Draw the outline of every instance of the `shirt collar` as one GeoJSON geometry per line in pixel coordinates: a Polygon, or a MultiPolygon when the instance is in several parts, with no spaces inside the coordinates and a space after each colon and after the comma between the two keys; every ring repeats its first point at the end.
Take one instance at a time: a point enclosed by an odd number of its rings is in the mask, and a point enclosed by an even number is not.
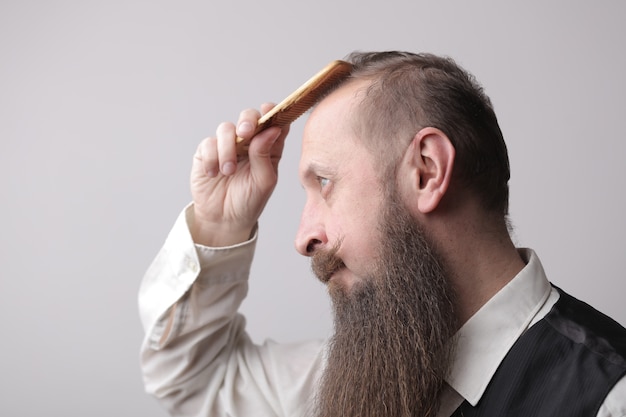
{"type": "Polygon", "coordinates": [[[448,384],[473,406],[477,404],[498,367],[514,343],[529,326],[550,295],[551,288],[539,259],[532,249],[519,249],[520,256],[527,264],[518,274],[463,325],[456,335],[457,346],[452,370],[447,380],[448,384]]]}

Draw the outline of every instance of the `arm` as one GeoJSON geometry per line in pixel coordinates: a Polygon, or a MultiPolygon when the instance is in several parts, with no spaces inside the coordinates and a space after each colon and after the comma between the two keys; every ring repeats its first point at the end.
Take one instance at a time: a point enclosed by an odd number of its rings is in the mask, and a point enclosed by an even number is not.
{"type": "Polygon", "coordinates": [[[141,353],[141,362],[146,390],[157,398],[173,416],[256,416],[277,415],[294,416],[303,414],[321,366],[321,344],[317,342],[287,346],[268,342],[260,346],[254,345],[244,331],[245,319],[236,312],[247,292],[247,280],[254,247],[255,239],[225,248],[211,248],[194,245],[186,225],[192,209],[191,205],[181,214],[161,250],[148,270],[142,283],[139,299],[142,322],[146,331],[141,353]]]}
{"type": "MultiPolygon", "coordinates": [[[[233,125],[221,124],[216,138],[207,138],[200,146],[194,157],[191,180],[194,203],[181,214],[164,245],[144,277],[139,298],[142,322],[146,331],[141,357],[146,390],[157,397],[174,416],[300,415],[304,413],[321,365],[321,344],[317,342],[295,346],[285,346],[269,343],[258,346],[252,343],[245,332],[245,319],[236,312],[247,291],[247,282],[256,237],[248,240],[276,181],[276,170],[286,132],[274,128],[257,135],[251,143],[248,159],[237,161],[233,145],[236,132],[233,125]],[[237,163],[236,169],[226,166],[225,161],[237,163]]],[[[242,113],[241,120],[249,121],[258,115],[250,111],[242,113]]]]}
{"type": "Polygon", "coordinates": [[[626,417],[626,376],[623,376],[611,390],[605,399],[598,412],[597,417],[626,417]]]}

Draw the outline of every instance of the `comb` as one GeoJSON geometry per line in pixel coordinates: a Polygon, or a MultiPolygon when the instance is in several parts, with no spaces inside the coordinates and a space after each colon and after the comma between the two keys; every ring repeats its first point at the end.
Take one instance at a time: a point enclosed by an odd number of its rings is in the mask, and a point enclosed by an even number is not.
{"type": "MultiPolygon", "coordinates": [[[[352,66],[350,63],[339,60],[335,60],[329,64],[303,84],[301,86],[259,119],[254,133],[252,137],[264,130],[273,126],[283,127],[290,124],[317,103],[331,88],[347,78],[351,72],[352,66]]],[[[237,155],[242,156],[247,155],[250,140],[237,137],[236,141],[237,151],[237,155]]]]}

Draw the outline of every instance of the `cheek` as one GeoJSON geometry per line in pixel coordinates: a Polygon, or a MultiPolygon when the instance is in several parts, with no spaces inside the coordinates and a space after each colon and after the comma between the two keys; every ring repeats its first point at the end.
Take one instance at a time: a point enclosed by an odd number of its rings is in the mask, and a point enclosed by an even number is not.
{"type": "Polygon", "coordinates": [[[342,249],[344,260],[353,269],[362,269],[364,266],[368,271],[377,259],[378,255],[378,249],[380,242],[380,233],[378,227],[378,221],[372,212],[357,212],[352,213],[350,221],[342,230],[342,239],[343,237],[342,249]]]}
{"type": "Polygon", "coordinates": [[[354,191],[338,204],[333,207],[333,221],[327,230],[335,238],[343,239],[339,254],[349,268],[355,271],[364,269],[368,272],[378,256],[377,248],[379,247],[380,239],[379,225],[381,198],[374,185],[368,188],[366,183],[354,191]]]}
{"type": "Polygon", "coordinates": [[[358,202],[350,212],[352,230],[357,234],[367,241],[371,243],[371,239],[374,239],[378,234],[380,206],[378,203],[379,200],[373,197],[367,196],[362,196],[358,202]]]}

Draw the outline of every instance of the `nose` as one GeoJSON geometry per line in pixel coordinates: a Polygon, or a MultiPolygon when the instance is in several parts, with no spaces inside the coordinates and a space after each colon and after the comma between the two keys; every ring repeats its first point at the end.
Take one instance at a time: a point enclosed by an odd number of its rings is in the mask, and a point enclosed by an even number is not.
{"type": "Polygon", "coordinates": [[[303,210],[298,230],[296,235],[295,244],[296,249],[302,256],[312,256],[317,248],[327,244],[327,237],[322,223],[313,207],[312,208],[308,203],[303,210]]]}

